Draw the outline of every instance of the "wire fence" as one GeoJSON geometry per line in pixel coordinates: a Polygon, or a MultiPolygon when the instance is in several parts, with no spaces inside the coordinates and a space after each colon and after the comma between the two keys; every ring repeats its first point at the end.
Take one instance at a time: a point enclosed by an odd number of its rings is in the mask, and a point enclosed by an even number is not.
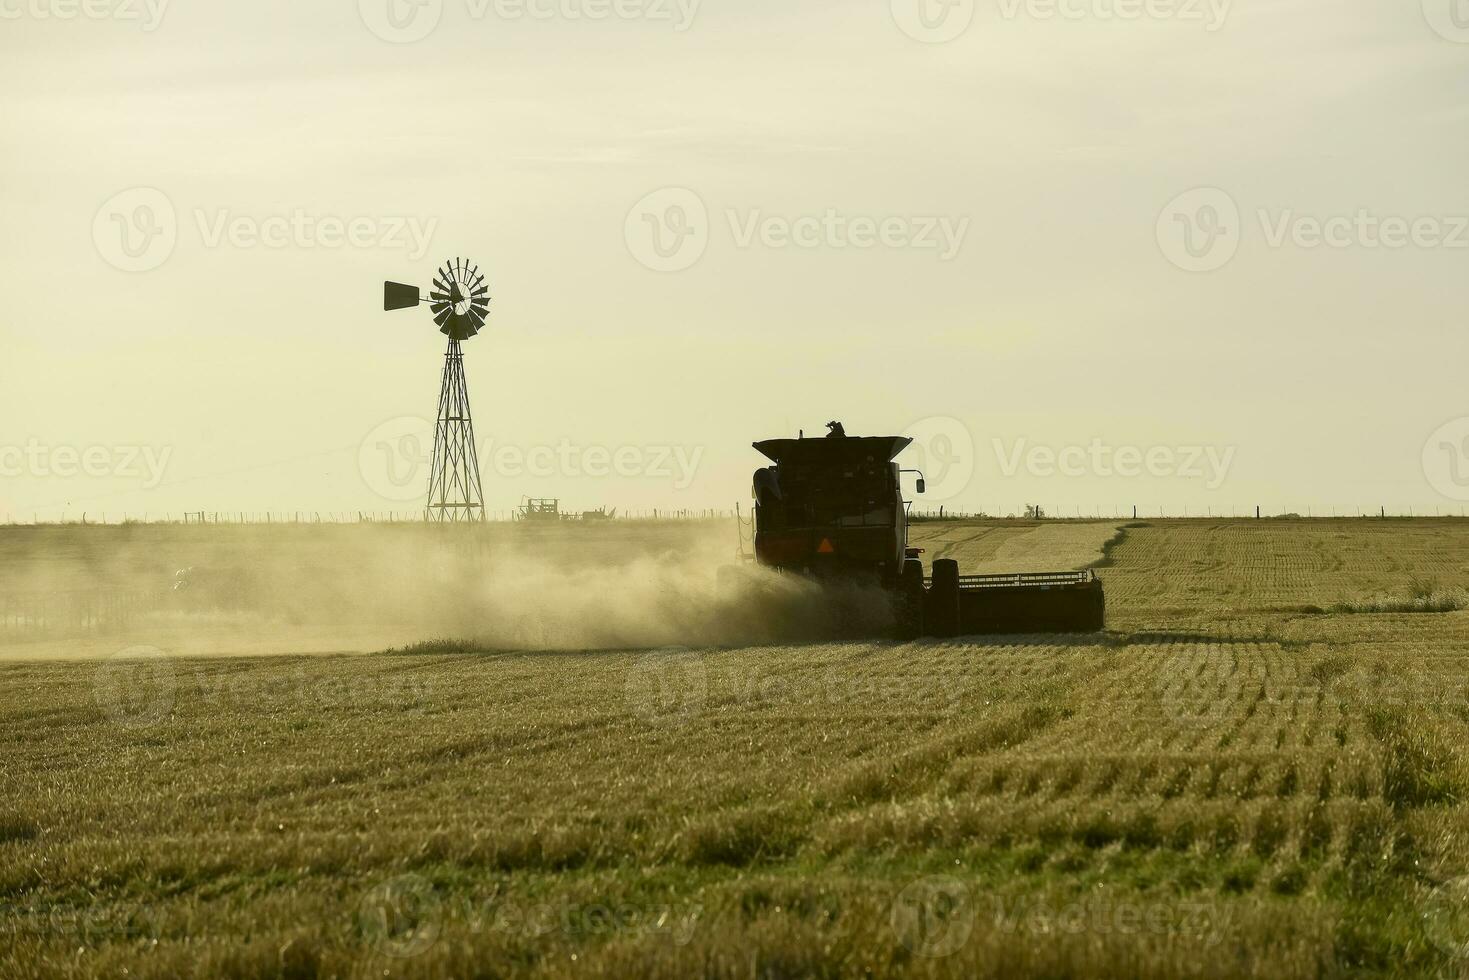
{"type": "MultiPolygon", "coordinates": [[[[288,512],[200,511],[134,514],[97,512],[48,518],[33,514],[29,520],[20,515],[5,514],[4,526],[87,525],[286,525],[309,524],[430,524],[422,510],[409,511],[298,511],[288,512]]],[[[485,512],[484,523],[592,523],[642,521],[686,521],[732,519],[737,515],[734,509],[702,508],[648,508],[623,511],[610,515],[597,512],[559,514],[552,517],[526,520],[514,509],[485,512]]]]}
{"type": "MultiPolygon", "coordinates": [[[[973,509],[945,507],[908,509],[910,522],[954,520],[1105,520],[1194,519],[1469,518],[1469,507],[1393,507],[1389,506],[1337,507],[1193,506],[1171,507],[1152,505],[1088,505],[1056,506],[1021,504],[973,509]]],[[[357,511],[198,511],[136,514],[92,512],[54,517],[5,515],[3,526],[104,525],[184,525],[429,524],[422,510],[400,511],[357,511]]],[[[485,511],[484,523],[600,523],[638,521],[694,521],[748,518],[749,508],[644,508],[603,512],[567,513],[528,520],[515,509],[485,511]]]]}
{"type": "Polygon", "coordinates": [[[1233,519],[1314,519],[1365,518],[1394,519],[1421,518],[1469,518],[1469,506],[1447,507],[1391,507],[1382,505],[1357,507],[1323,506],[1286,507],[1246,506],[1193,506],[1171,507],[1152,505],[1091,505],[1053,506],[1030,504],[974,510],[939,508],[912,508],[909,513],[910,521],[1009,519],[1054,520],[1233,519]]]}
{"type": "Polygon", "coordinates": [[[135,616],[156,607],[167,594],[165,590],[119,589],[101,589],[48,592],[22,592],[0,593],[0,634],[99,632],[127,626],[135,616]]]}

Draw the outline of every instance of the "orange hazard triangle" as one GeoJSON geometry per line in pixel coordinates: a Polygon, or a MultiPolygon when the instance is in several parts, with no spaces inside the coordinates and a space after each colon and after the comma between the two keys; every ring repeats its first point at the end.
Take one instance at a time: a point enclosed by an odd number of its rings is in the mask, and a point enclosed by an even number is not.
{"type": "Polygon", "coordinates": [[[817,553],[822,554],[829,554],[834,553],[834,548],[829,539],[823,538],[823,539],[817,549],[817,553]]]}

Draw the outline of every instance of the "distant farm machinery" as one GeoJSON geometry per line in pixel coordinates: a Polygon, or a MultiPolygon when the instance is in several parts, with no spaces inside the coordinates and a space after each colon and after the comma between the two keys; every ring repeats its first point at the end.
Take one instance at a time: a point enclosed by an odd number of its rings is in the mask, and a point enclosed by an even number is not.
{"type": "Polygon", "coordinates": [[[608,509],[604,507],[579,513],[571,513],[561,512],[559,498],[527,498],[522,499],[515,512],[515,520],[538,523],[569,521],[603,521],[616,519],[617,508],[608,509]]]}

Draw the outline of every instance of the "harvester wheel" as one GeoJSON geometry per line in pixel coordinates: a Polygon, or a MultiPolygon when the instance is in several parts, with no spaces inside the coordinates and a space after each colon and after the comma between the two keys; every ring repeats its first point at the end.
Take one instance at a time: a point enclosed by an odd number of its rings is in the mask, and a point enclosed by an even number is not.
{"type": "Polygon", "coordinates": [[[952,559],[936,559],[932,567],[932,583],[927,596],[926,621],[929,632],[938,637],[953,637],[960,633],[960,595],[958,562],[952,559]]]}
{"type": "Polygon", "coordinates": [[[922,561],[915,559],[904,560],[898,583],[898,600],[897,604],[899,637],[903,639],[915,639],[923,635],[923,618],[925,593],[922,561]]]}

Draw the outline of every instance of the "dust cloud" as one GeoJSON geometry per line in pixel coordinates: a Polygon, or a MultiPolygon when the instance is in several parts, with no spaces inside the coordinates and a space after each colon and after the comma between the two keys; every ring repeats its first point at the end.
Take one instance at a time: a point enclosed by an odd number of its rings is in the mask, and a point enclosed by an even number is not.
{"type": "Polygon", "coordinates": [[[798,577],[765,572],[738,558],[734,522],[614,522],[479,525],[475,526],[351,525],[52,527],[0,529],[0,553],[6,560],[0,578],[0,654],[11,656],[103,655],[140,643],[178,654],[362,652],[455,640],[486,650],[579,650],[725,646],[846,638],[883,633],[891,624],[891,607],[884,592],[868,587],[821,588],[798,577]]]}

